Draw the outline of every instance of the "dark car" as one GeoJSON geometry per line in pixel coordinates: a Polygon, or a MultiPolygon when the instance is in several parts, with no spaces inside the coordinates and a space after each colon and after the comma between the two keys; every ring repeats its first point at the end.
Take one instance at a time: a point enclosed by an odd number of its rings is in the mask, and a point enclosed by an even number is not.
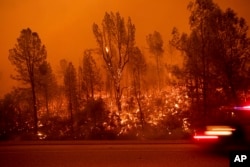
{"type": "Polygon", "coordinates": [[[250,106],[236,106],[234,107],[229,107],[221,112],[224,114],[224,117],[220,119],[215,119],[201,126],[196,129],[193,138],[196,143],[202,144],[211,148],[233,147],[237,147],[245,149],[249,149],[250,143],[250,106]]]}

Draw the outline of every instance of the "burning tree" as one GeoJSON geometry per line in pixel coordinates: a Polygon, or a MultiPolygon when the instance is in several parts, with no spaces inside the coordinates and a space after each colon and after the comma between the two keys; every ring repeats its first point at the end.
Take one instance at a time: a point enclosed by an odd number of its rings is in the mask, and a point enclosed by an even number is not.
{"type": "Polygon", "coordinates": [[[126,25],[124,19],[119,13],[110,13],[106,13],[103,20],[102,25],[102,29],[100,29],[98,25],[94,23],[93,26],[93,32],[97,41],[100,50],[106,65],[107,69],[111,76],[114,86],[115,96],[117,108],[120,113],[121,109],[121,103],[122,91],[121,84],[122,74],[126,65],[129,60],[129,56],[134,46],[135,40],[135,27],[132,23],[129,17],[126,25]]]}

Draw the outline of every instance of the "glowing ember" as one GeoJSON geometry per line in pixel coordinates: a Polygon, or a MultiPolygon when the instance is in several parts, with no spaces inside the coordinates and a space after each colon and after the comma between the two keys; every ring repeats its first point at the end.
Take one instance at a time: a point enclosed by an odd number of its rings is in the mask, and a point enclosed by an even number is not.
{"type": "Polygon", "coordinates": [[[105,47],[107,54],[109,51],[108,47],[105,47]]]}

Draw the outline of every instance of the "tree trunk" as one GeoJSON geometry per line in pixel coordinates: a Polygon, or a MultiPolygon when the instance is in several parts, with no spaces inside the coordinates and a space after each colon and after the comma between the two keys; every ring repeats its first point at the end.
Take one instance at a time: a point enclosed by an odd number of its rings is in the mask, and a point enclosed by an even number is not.
{"type": "Polygon", "coordinates": [[[159,59],[160,55],[155,55],[156,57],[157,71],[158,85],[158,94],[161,90],[160,81],[160,74],[159,63],[159,59]]]}
{"type": "Polygon", "coordinates": [[[117,109],[119,113],[119,115],[122,110],[121,103],[121,96],[122,94],[120,86],[120,81],[114,81],[116,82],[115,85],[115,92],[116,90],[115,95],[117,109]]]}
{"type": "Polygon", "coordinates": [[[49,117],[49,99],[48,95],[49,97],[48,92],[48,88],[46,84],[45,88],[44,92],[45,90],[44,94],[45,93],[44,97],[45,95],[45,100],[46,110],[47,120],[49,117]]]}
{"type": "Polygon", "coordinates": [[[31,80],[31,84],[32,94],[33,106],[33,110],[34,114],[33,112],[34,116],[34,135],[37,135],[38,129],[38,127],[37,122],[38,124],[37,109],[36,98],[35,89],[35,85],[34,80],[31,80]]]}

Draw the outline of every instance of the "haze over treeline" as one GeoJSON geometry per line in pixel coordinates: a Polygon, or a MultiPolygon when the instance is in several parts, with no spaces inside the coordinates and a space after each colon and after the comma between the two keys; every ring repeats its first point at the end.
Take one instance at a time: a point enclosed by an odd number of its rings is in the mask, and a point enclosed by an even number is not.
{"type": "MultiPolygon", "coordinates": [[[[189,27],[188,23],[189,13],[187,9],[188,0],[160,0],[154,1],[150,0],[145,3],[143,0],[128,0],[124,1],[102,0],[64,1],[56,0],[52,1],[48,0],[38,0],[34,1],[26,0],[24,1],[14,0],[8,1],[4,0],[0,2],[0,14],[1,18],[0,37],[1,48],[0,51],[1,58],[0,65],[0,98],[3,98],[4,94],[10,91],[17,83],[9,77],[15,70],[8,59],[8,50],[14,46],[16,39],[19,35],[21,30],[28,27],[39,34],[43,42],[46,46],[48,54],[48,60],[56,73],[58,67],[58,63],[62,57],[66,59],[70,59],[76,66],[80,65],[79,62],[85,49],[95,48],[96,44],[91,27],[94,22],[101,23],[104,13],[112,11],[114,12],[119,11],[122,16],[126,18],[130,16],[136,25],[136,43],[141,49],[147,45],[145,38],[149,33],[156,30],[160,32],[164,41],[164,48],[168,48],[167,43],[171,38],[171,33],[173,26],[177,26],[180,31],[189,33],[189,27]],[[62,37],[65,40],[57,40],[62,37]],[[138,6],[140,10],[138,13],[138,6]]],[[[224,10],[229,7],[234,9],[238,16],[245,18],[248,24],[250,22],[250,18],[248,6],[250,6],[250,1],[246,0],[213,0],[224,10]]]]}
{"type": "MultiPolygon", "coordinates": [[[[150,31],[145,37],[145,46],[138,46],[136,40],[137,29],[132,17],[123,17],[119,11],[105,12],[101,23],[93,21],[92,32],[97,47],[85,49],[79,63],[75,64],[71,59],[62,57],[56,69],[52,67],[49,61],[49,51],[38,32],[28,27],[22,29],[13,48],[10,48],[8,58],[15,70],[11,78],[18,82],[18,86],[4,96],[0,108],[0,117],[1,139],[8,139],[18,138],[25,139],[123,139],[133,139],[186,138],[196,125],[214,117],[220,110],[222,106],[236,105],[249,99],[250,65],[250,40],[248,36],[248,26],[244,18],[239,17],[233,9],[223,10],[211,0],[195,0],[187,4],[187,9],[189,13],[189,24],[190,32],[180,32],[179,28],[173,26],[170,40],[166,41],[158,30],[150,31]]],[[[58,40],[65,40],[61,36],[58,40]]]]}

